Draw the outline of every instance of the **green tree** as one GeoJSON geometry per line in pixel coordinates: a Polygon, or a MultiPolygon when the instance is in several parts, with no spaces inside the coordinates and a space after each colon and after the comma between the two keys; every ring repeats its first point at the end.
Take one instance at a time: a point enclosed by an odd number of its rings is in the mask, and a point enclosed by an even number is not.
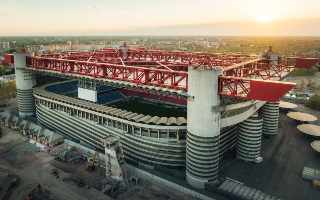
{"type": "Polygon", "coordinates": [[[306,107],[307,106],[311,108],[316,110],[320,110],[320,95],[316,95],[312,96],[306,103],[306,107]]]}
{"type": "Polygon", "coordinates": [[[16,86],[15,81],[9,81],[9,82],[1,84],[0,85],[0,101],[5,101],[11,98],[15,97],[16,93],[16,86]]]}

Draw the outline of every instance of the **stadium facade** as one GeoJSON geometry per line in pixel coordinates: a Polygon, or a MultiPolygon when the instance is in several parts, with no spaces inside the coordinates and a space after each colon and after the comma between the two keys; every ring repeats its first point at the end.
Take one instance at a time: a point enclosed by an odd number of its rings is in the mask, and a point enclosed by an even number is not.
{"type": "Polygon", "coordinates": [[[92,78],[66,75],[69,80],[43,84],[36,84],[36,75],[52,75],[51,71],[35,70],[28,66],[27,55],[23,54],[15,54],[14,59],[16,71],[17,87],[17,97],[19,113],[22,117],[31,116],[35,114],[40,124],[72,140],[98,151],[104,151],[103,139],[110,135],[118,137],[123,147],[125,158],[129,163],[151,167],[181,168],[186,170],[186,178],[189,184],[197,188],[204,188],[207,183],[217,182],[219,175],[219,164],[223,161],[225,153],[231,150],[236,150],[238,158],[246,161],[261,162],[260,154],[262,134],[272,135],[277,133],[279,110],[278,103],[251,99],[245,99],[237,100],[219,95],[219,78],[223,73],[220,68],[201,69],[190,67],[188,71],[188,88],[187,95],[177,97],[169,92],[165,92],[124,85],[116,82],[96,80],[92,78]]]}

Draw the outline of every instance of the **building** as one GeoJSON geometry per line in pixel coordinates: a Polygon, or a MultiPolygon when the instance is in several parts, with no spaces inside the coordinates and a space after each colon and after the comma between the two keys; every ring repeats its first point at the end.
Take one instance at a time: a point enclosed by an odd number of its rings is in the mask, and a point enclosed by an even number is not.
{"type": "Polygon", "coordinates": [[[112,136],[120,139],[127,162],[150,169],[164,168],[169,169],[182,169],[185,173],[187,182],[195,188],[205,188],[207,184],[213,184],[219,181],[219,164],[223,162],[225,153],[236,148],[238,158],[250,162],[262,162],[260,154],[262,133],[270,135],[277,134],[279,110],[277,101],[295,85],[293,84],[280,82],[293,68],[273,60],[236,54],[208,54],[180,52],[168,52],[139,49],[126,49],[125,56],[118,49],[103,49],[95,52],[81,52],[50,54],[34,57],[23,54],[15,54],[14,58],[16,73],[18,107],[20,116],[27,117],[35,114],[40,123],[71,140],[101,152],[104,151],[103,139],[112,136]],[[58,82],[46,82],[48,76],[60,77],[65,80],[58,82]],[[270,93],[263,92],[271,89],[278,92],[270,93]],[[258,75],[264,80],[257,80],[258,75]],[[279,81],[265,81],[266,79],[279,81]]]}
{"type": "Polygon", "coordinates": [[[11,47],[10,42],[8,41],[4,41],[0,42],[0,49],[5,49],[3,50],[7,49],[10,49],[11,47]]]}

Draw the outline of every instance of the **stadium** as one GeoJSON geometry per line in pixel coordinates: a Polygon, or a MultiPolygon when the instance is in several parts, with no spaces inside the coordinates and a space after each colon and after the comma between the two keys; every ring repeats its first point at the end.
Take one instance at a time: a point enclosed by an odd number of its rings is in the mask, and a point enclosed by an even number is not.
{"type": "Polygon", "coordinates": [[[288,73],[295,68],[289,64],[288,59],[281,58],[271,50],[260,56],[236,54],[213,54],[178,52],[167,52],[158,50],[132,49],[125,46],[118,49],[106,49],[90,52],[68,52],[47,54],[32,56],[20,53],[13,56],[16,70],[18,108],[20,116],[27,117],[35,114],[39,123],[73,141],[100,152],[104,152],[103,139],[111,135],[119,138],[124,151],[125,158],[128,163],[153,169],[164,168],[185,170],[187,182],[197,188],[204,188],[206,184],[216,182],[219,177],[219,168],[227,152],[235,150],[237,158],[250,162],[261,162],[261,145],[262,135],[277,135],[279,111],[278,100],[295,86],[294,84],[282,81],[288,73]]]}

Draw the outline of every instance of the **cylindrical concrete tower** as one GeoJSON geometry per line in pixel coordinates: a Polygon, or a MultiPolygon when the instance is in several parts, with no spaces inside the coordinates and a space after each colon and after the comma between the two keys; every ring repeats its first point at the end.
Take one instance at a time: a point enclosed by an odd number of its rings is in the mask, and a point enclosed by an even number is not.
{"type": "Polygon", "coordinates": [[[260,156],[262,135],[262,128],[263,122],[262,118],[257,115],[259,114],[255,114],[251,116],[251,117],[244,121],[240,123],[240,127],[239,131],[237,149],[237,158],[247,161],[256,162],[258,162],[262,160],[260,156]]]}
{"type": "Polygon", "coordinates": [[[271,103],[273,102],[268,102],[262,107],[261,112],[263,119],[263,134],[270,135],[276,135],[278,132],[279,111],[279,102],[271,103]]]}
{"type": "Polygon", "coordinates": [[[187,118],[187,126],[188,134],[187,132],[186,165],[186,178],[188,183],[194,187],[199,188],[204,188],[206,183],[217,181],[218,176],[219,148],[220,122],[220,97],[218,94],[218,76],[222,73],[221,69],[216,69],[210,70],[189,68],[188,75],[188,89],[187,118]]]}
{"type": "Polygon", "coordinates": [[[26,70],[26,54],[19,53],[15,53],[14,56],[14,60],[16,79],[17,100],[19,115],[21,117],[32,116],[34,113],[34,108],[33,91],[33,87],[35,84],[35,80],[33,75],[32,72],[26,70]]]}

